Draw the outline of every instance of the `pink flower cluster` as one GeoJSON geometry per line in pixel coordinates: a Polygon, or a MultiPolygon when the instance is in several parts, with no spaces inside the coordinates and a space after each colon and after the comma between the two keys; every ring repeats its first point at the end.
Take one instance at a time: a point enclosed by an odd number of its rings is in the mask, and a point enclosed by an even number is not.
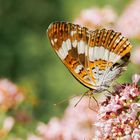
{"type": "Polygon", "coordinates": [[[139,16],[140,10],[140,0],[133,0],[127,7],[124,11],[123,13],[118,20],[115,28],[119,31],[120,31],[125,35],[130,38],[138,37],[139,39],[140,35],[140,20],[139,16]]]}
{"type": "MultiPolygon", "coordinates": [[[[74,106],[79,97],[75,98],[74,97],[71,101],[70,99],[70,103],[68,107],[64,113],[64,117],[61,120],[57,118],[52,118],[49,122],[48,124],[43,123],[39,123],[37,130],[38,135],[31,134],[28,138],[28,140],[85,140],[91,140],[94,134],[93,122],[94,124],[96,119],[96,113],[92,111],[94,110],[89,109],[89,104],[88,106],[89,100],[85,97],[74,109],[74,106]]],[[[96,104],[94,104],[94,107],[96,107],[96,104]]]]}
{"type": "Polygon", "coordinates": [[[23,91],[22,93],[21,90],[14,84],[8,80],[6,79],[1,79],[0,82],[0,109],[5,110],[5,111],[13,107],[14,107],[24,99],[23,91]]]}
{"type": "Polygon", "coordinates": [[[98,114],[98,120],[96,124],[95,122],[95,125],[97,128],[95,139],[102,140],[110,140],[114,139],[125,140],[140,140],[140,103],[138,103],[140,92],[139,88],[137,85],[137,83],[140,77],[139,75],[134,75],[132,84],[125,84],[117,86],[115,86],[115,90],[109,97],[108,95],[105,101],[101,103],[98,114]]]}
{"type": "Polygon", "coordinates": [[[82,10],[79,17],[74,21],[74,22],[83,26],[85,26],[94,30],[97,28],[112,28],[122,33],[127,37],[131,38],[135,38],[135,37],[139,38],[140,36],[140,20],[139,16],[140,10],[140,0],[133,0],[126,8],[120,16],[118,16],[116,12],[115,12],[111,6],[107,6],[103,8],[99,8],[95,7],[88,9],[82,10]]]}
{"type": "Polygon", "coordinates": [[[15,123],[15,121],[13,117],[9,116],[7,116],[3,121],[3,123],[0,128],[0,138],[2,139],[6,138],[6,137],[9,133],[13,127],[15,123]]]}
{"type": "Polygon", "coordinates": [[[97,28],[105,27],[109,27],[108,28],[112,26],[112,25],[115,21],[117,17],[117,15],[113,9],[114,8],[109,7],[111,6],[107,6],[102,9],[94,7],[92,8],[83,10],[80,15],[74,22],[80,25],[85,26],[92,29],[93,30],[97,28]]]}

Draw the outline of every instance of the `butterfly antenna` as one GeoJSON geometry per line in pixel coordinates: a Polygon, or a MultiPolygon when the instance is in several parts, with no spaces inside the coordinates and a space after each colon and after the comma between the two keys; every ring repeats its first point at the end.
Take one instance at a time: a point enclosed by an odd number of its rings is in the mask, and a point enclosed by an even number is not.
{"type": "Polygon", "coordinates": [[[75,96],[68,97],[68,98],[61,101],[52,105],[56,106],[68,101],[73,98],[77,96],[78,95],[73,95],[75,96]]]}
{"type": "Polygon", "coordinates": [[[73,106],[76,107],[86,94],[88,92],[84,92],[86,93],[83,93],[79,100],[78,99],[77,103],[73,106]]]}

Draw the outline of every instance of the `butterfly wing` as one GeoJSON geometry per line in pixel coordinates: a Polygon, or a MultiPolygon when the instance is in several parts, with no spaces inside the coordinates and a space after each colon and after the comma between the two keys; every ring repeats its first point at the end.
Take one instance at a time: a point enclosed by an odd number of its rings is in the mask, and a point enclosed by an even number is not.
{"type": "Polygon", "coordinates": [[[90,88],[94,89],[95,81],[94,77],[89,76],[89,71],[87,67],[88,63],[87,56],[86,56],[89,46],[88,48],[88,43],[90,35],[89,31],[87,28],[83,27],[78,26],[80,25],[75,25],[70,23],[62,22],[57,22],[51,24],[48,29],[48,36],[50,40],[52,46],[55,51],[59,57],[66,66],[75,77],[77,79],[83,84],[89,88],[90,88]]]}
{"type": "Polygon", "coordinates": [[[97,89],[104,89],[107,87],[109,87],[113,80],[119,76],[120,76],[123,71],[126,70],[127,65],[129,61],[130,55],[130,51],[132,47],[129,42],[128,39],[122,36],[121,33],[115,32],[113,30],[108,30],[104,29],[100,30],[96,30],[94,34],[94,40],[92,45],[89,44],[89,46],[94,46],[93,47],[89,47],[89,63],[93,65],[89,67],[92,71],[96,80],[96,85],[95,85],[97,89]]]}
{"type": "Polygon", "coordinates": [[[132,46],[130,44],[126,38],[122,37],[123,36],[119,33],[112,30],[106,30],[106,29],[91,31],[84,27],[70,23],[62,22],[55,22],[50,25],[48,29],[48,36],[50,40],[52,46],[57,54],[70,71],[75,77],[77,79],[83,84],[89,88],[98,90],[98,88],[102,88],[102,89],[108,86],[114,79],[120,75],[122,71],[124,71],[128,62],[130,55],[130,50],[132,46]]]}

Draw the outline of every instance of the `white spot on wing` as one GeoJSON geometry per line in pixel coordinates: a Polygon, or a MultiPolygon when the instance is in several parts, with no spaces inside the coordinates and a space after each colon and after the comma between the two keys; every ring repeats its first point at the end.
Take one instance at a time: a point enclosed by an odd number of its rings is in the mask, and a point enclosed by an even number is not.
{"type": "Polygon", "coordinates": [[[82,39],[79,43],[78,41],[78,53],[80,54],[84,54],[85,50],[85,44],[83,40],[82,39]]]}
{"type": "Polygon", "coordinates": [[[77,40],[74,40],[72,43],[73,47],[76,48],[77,44],[77,40]]]}
{"type": "Polygon", "coordinates": [[[121,56],[116,54],[116,57],[115,62],[119,60],[121,57],[121,56]]]}
{"type": "Polygon", "coordinates": [[[66,44],[68,51],[72,49],[70,48],[72,48],[70,39],[67,39],[66,42],[66,44]]]}
{"type": "Polygon", "coordinates": [[[93,46],[93,60],[98,60],[98,52],[99,54],[98,49],[100,47],[95,46],[94,48],[93,46]]]}
{"type": "Polygon", "coordinates": [[[51,44],[54,45],[54,42],[52,38],[51,40],[51,44]]]}
{"type": "Polygon", "coordinates": [[[89,76],[87,75],[85,75],[84,78],[86,80],[90,80],[89,76]]]}
{"type": "Polygon", "coordinates": [[[88,53],[88,49],[89,47],[86,43],[85,48],[85,55],[86,57],[88,53]]]}
{"type": "Polygon", "coordinates": [[[100,59],[108,61],[115,62],[119,60],[120,59],[120,55],[118,55],[113,52],[109,52],[109,50],[104,48],[103,46],[95,46],[93,47],[89,47],[89,60],[92,61],[99,60],[100,59]]]}
{"type": "Polygon", "coordinates": [[[109,52],[110,51],[106,49],[102,46],[96,46],[92,47],[89,47],[89,57],[90,61],[93,61],[101,59],[104,60],[108,61],[109,52]]]}
{"type": "Polygon", "coordinates": [[[59,47],[59,50],[57,52],[59,56],[62,60],[64,60],[68,54],[68,51],[71,49],[72,45],[71,47],[71,43],[70,39],[66,39],[68,40],[62,42],[62,45],[60,49],[59,47]]]}
{"type": "Polygon", "coordinates": [[[61,47],[57,52],[58,56],[63,60],[65,59],[67,55],[61,47]]]}
{"type": "Polygon", "coordinates": [[[105,48],[101,46],[102,47],[99,47],[98,59],[103,59],[104,54],[105,50],[105,48]]]}
{"type": "Polygon", "coordinates": [[[89,47],[89,60],[91,61],[98,60],[99,51],[98,53],[99,50],[99,47],[95,46],[93,47],[89,47]]]}
{"type": "Polygon", "coordinates": [[[59,56],[62,60],[64,60],[68,54],[68,50],[66,44],[65,40],[64,42],[63,40],[62,47],[61,46],[57,52],[59,56]]]}
{"type": "Polygon", "coordinates": [[[93,47],[89,47],[89,59],[90,61],[94,61],[94,51],[93,47]]]}
{"type": "Polygon", "coordinates": [[[120,59],[120,55],[115,54],[114,52],[110,52],[109,59],[109,61],[115,62],[114,63],[120,59]]]}
{"type": "Polygon", "coordinates": [[[65,41],[64,40],[62,44],[62,48],[63,50],[65,55],[67,56],[68,52],[68,50],[67,45],[65,41]]]}
{"type": "Polygon", "coordinates": [[[79,73],[80,71],[83,67],[82,65],[78,65],[75,69],[75,71],[74,69],[75,73],[79,73]]]}
{"type": "Polygon", "coordinates": [[[72,37],[75,33],[76,35],[76,31],[71,31],[71,35],[72,37]]]}
{"type": "Polygon", "coordinates": [[[103,61],[104,60],[108,61],[109,57],[109,51],[110,50],[106,49],[104,51],[103,61]]]}
{"type": "Polygon", "coordinates": [[[57,38],[55,38],[54,40],[55,44],[57,42],[57,38]]]}

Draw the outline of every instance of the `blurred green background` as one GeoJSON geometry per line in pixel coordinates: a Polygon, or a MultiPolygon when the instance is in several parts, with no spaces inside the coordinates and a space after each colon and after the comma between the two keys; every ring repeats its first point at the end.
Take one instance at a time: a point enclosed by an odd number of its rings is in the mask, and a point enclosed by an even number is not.
{"type": "MultiPolygon", "coordinates": [[[[111,5],[119,15],[126,6],[130,0],[112,0],[73,0],[69,1],[63,0],[9,0],[0,0],[0,67],[0,78],[7,78],[14,82],[20,86],[26,89],[28,98],[26,106],[21,106],[21,109],[24,109],[31,114],[33,119],[33,123],[39,121],[47,122],[49,118],[56,115],[60,117],[62,113],[67,104],[67,102],[54,106],[53,104],[57,103],[74,95],[79,95],[87,90],[78,82],[77,82],[69,72],[58,58],[51,47],[46,35],[46,31],[50,23],[56,21],[67,21],[71,22],[79,15],[81,10],[96,6],[101,7],[107,5],[111,5]],[[33,102],[32,104],[28,103],[28,100],[33,102]]],[[[129,70],[120,78],[119,78],[121,82],[124,82],[125,80],[130,81],[133,70],[134,69],[132,65],[129,65],[129,70]]],[[[27,126],[28,128],[33,126],[27,126]]]]}

